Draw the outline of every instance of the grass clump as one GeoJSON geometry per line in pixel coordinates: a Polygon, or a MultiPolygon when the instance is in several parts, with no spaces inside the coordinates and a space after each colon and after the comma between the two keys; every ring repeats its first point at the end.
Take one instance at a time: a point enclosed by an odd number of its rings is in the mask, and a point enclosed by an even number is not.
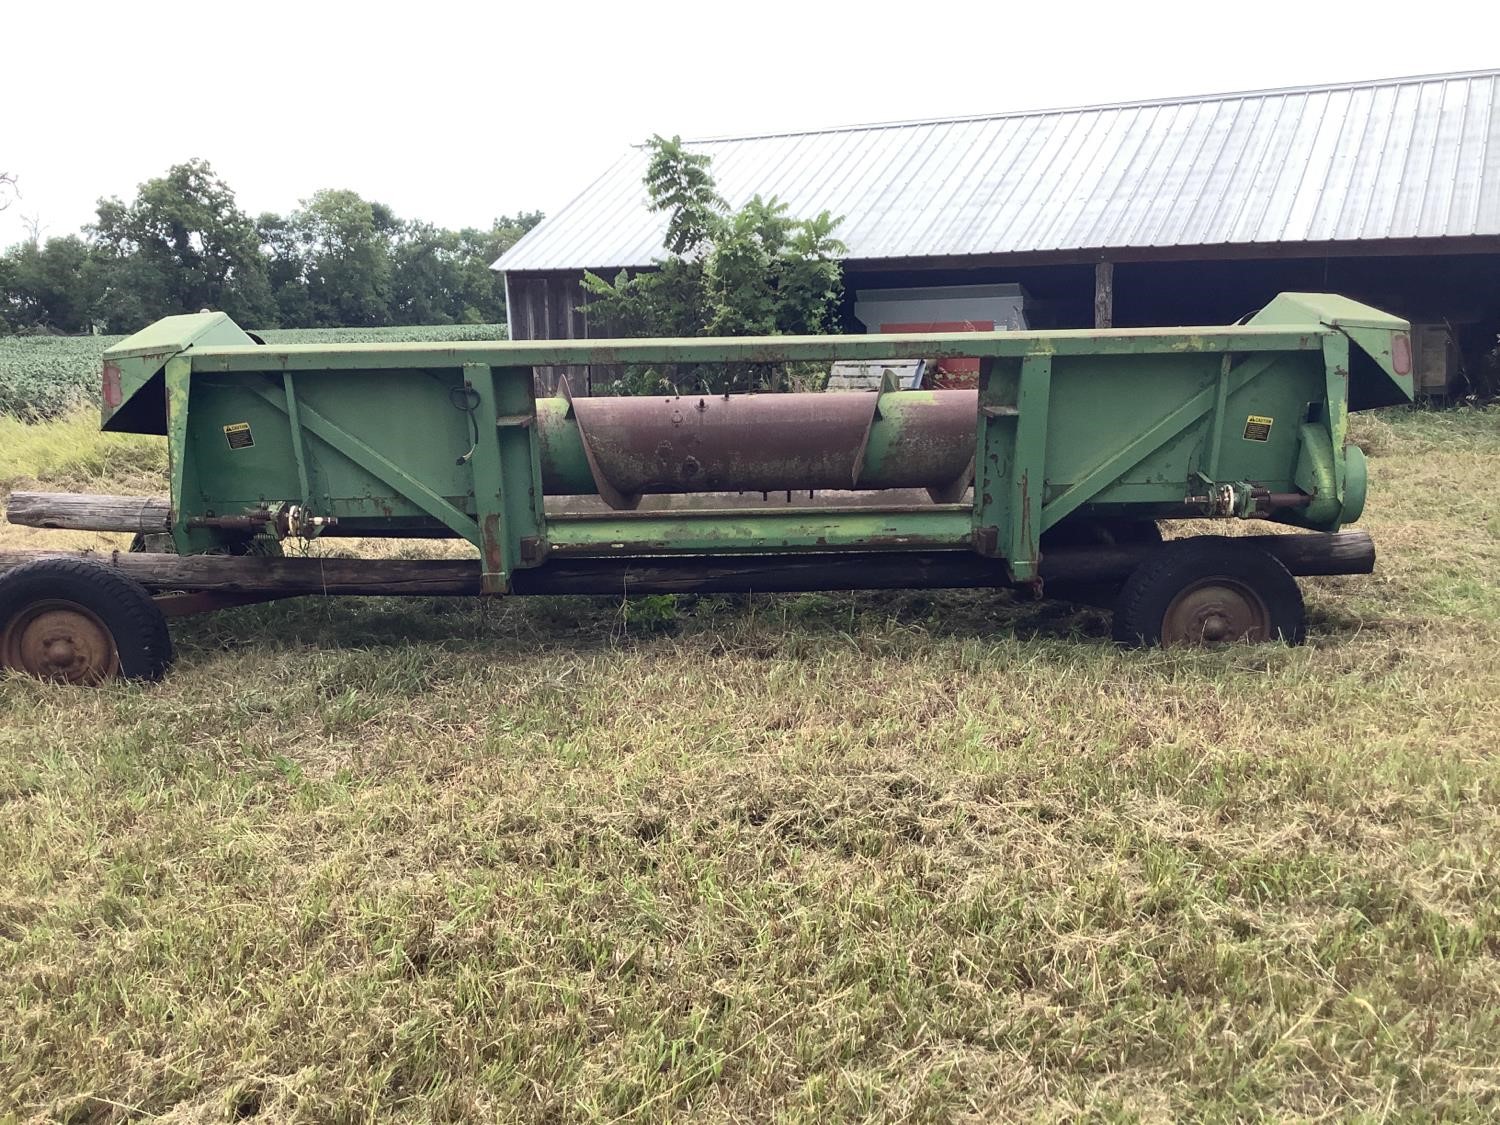
{"type": "Polygon", "coordinates": [[[6,493],[23,488],[38,488],[52,491],[165,493],[166,489],[166,450],[163,438],[142,435],[101,433],[97,410],[77,407],[64,416],[44,423],[30,424],[0,413],[0,492],[6,493]]]}
{"type": "Polygon", "coordinates": [[[625,610],[609,599],[318,601],[245,608],[179,624],[180,666],[164,685],[67,692],[16,678],[0,681],[0,1012],[0,1117],[75,1120],[845,1120],[1494,1119],[1500,1100],[1500,581],[1499,418],[1442,415],[1396,412],[1358,423],[1372,445],[1369,527],[1381,551],[1377,575],[1307,582],[1311,644],[1194,653],[1117,650],[1101,614],[971,592],[688,599],[625,610]]]}

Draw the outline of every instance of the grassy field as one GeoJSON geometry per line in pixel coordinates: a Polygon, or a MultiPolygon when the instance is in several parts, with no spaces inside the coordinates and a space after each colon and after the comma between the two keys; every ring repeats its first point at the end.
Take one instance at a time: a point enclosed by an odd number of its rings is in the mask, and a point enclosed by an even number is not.
{"type": "MultiPolygon", "coordinates": [[[[1103,617],[985,594],[706,598],[653,617],[608,601],[306,601],[195,618],[175,628],[182,658],[165,685],[78,691],[0,679],[0,1121],[632,1120],[1094,1120],[1233,1119],[1495,1120],[1500,1104],[1500,411],[1362,417],[1357,431],[1372,455],[1368,526],[1382,550],[1376,576],[1307,582],[1311,643],[1204,653],[1116,650],[1103,617]]],[[[159,489],[160,443],[101,439],[85,416],[31,428],[0,419],[0,494],[19,484],[159,489]]],[[[0,546],[69,541],[0,525],[0,546]]]]}
{"type": "MultiPolygon", "coordinates": [[[[89,336],[73,337],[0,335],[0,416],[9,415],[31,420],[55,418],[84,402],[97,402],[102,351],[123,338],[118,336],[89,336]]],[[[417,339],[440,340],[478,340],[506,338],[505,324],[434,326],[411,328],[269,330],[261,334],[270,343],[324,343],[417,339]]]]}

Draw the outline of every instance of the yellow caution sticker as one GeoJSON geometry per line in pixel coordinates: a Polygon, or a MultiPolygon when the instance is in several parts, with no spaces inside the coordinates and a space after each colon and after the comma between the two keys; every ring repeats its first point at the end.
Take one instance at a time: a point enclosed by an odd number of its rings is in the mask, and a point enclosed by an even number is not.
{"type": "Polygon", "coordinates": [[[223,426],[223,431],[229,446],[233,451],[252,447],[254,443],[253,435],[250,424],[246,421],[223,426]]]}
{"type": "Polygon", "coordinates": [[[1274,419],[1267,416],[1249,415],[1243,433],[1244,440],[1260,442],[1267,442],[1269,438],[1274,419]]]}

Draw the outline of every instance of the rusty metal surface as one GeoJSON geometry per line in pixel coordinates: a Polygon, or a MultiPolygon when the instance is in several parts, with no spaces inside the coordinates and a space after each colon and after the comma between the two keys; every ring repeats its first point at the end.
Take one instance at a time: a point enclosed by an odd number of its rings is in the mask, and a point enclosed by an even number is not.
{"type": "Polygon", "coordinates": [[[539,411],[544,479],[548,492],[596,491],[618,508],[643,494],[726,491],[761,492],[828,489],[941,488],[966,478],[974,450],[976,394],[970,390],[879,395],[787,394],[576,399],[569,414],[556,410],[539,411]],[[582,479],[577,463],[578,446],[585,456],[590,479],[582,479]]]}
{"type": "Polygon", "coordinates": [[[1221,576],[1196,583],[1184,590],[1168,605],[1162,621],[1161,640],[1164,645],[1181,645],[1222,644],[1237,641],[1259,643],[1270,639],[1273,625],[1271,613],[1263,598],[1249,585],[1221,576]]]}
{"type": "Polygon", "coordinates": [[[118,651],[109,629],[93,611],[82,605],[63,598],[42,599],[24,606],[0,625],[0,670],[13,669],[41,679],[83,684],[98,684],[114,678],[120,667],[118,651]]]}

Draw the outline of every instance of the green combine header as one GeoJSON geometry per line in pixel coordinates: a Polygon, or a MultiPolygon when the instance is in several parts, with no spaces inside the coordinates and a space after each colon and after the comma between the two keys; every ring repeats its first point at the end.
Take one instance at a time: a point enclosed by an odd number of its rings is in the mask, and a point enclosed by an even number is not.
{"type": "Polygon", "coordinates": [[[1348,411],[1410,401],[1413,377],[1407,324],[1337,295],[1283,294],[1245,324],[1199,328],[723,339],[265,346],[219,312],[166,318],[106,352],[102,380],[104,429],[165,436],[172,468],[169,498],[14,494],[8,515],[14,523],[133,532],[172,551],[90,558],[0,556],[0,661],[36,675],[69,680],[161,675],[171,655],[161,616],[312,593],[505,594],[999,586],[1113,603],[1118,638],[1128,643],[1300,640],[1305,626],[1294,575],[1365,572],[1374,565],[1368,537],[1339,530],[1358,519],[1366,498],[1365,458],[1347,439],[1348,411]],[[979,357],[979,389],[858,392],[611,397],[535,396],[535,367],[818,364],[979,357]],[[476,547],[478,559],[416,562],[278,557],[282,540],[323,537],[461,537],[476,547]],[[1161,539],[1159,520],[1260,519],[1316,534],[1161,539]],[[109,606],[122,600],[137,608],[129,621],[109,606]]]}

